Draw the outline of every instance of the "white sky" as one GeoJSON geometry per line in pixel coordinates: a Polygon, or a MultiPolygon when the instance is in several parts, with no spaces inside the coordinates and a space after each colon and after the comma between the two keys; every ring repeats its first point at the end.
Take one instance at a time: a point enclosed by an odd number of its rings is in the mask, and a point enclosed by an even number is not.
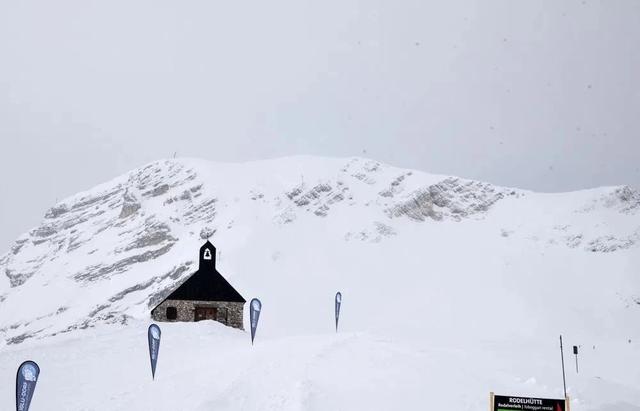
{"type": "Polygon", "coordinates": [[[490,181],[498,184],[547,191],[559,191],[604,185],[628,184],[640,187],[640,1],[551,0],[547,1],[309,0],[235,1],[205,0],[46,0],[20,1],[0,0],[0,250],[5,250],[17,236],[38,223],[46,209],[57,200],[145,163],[174,154],[224,161],[238,161],[296,154],[370,157],[399,166],[490,181]]]}

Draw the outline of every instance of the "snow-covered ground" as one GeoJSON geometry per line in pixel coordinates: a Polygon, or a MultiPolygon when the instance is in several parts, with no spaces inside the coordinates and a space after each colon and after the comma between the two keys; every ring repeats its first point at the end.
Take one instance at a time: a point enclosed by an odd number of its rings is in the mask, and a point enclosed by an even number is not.
{"type": "Polygon", "coordinates": [[[32,410],[114,410],[137,409],[182,410],[294,410],[487,409],[488,392],[562,398],[562,382],[558,335],[564,334],[568,389],[574,411],[640,411],[640,194],[626,187],[608,187],[569,193],[543,194],[397,168],[369,160],[295,157],[242,164],[221,164],[189,159],[158,161],[60,202],[49,210],[41,225],[18,239],[0,263],[0,401],[1,409],[13,408],[15,369],[25,359],[37,360],[42,370],[32,410]],[[218,250],[218,269],[247,300],[257,296],[264,302],[255,346],[251,347],[249,334],[214,323],[164,324],[156,381],[151,380],[146,338],[150,309],[195,269],[198,248],[208,235],[218,250]],[[343,293],[340,333],[334,331],[333,300],[336,290],[343,293]],[[571,345],[580,345],[580,374],[576,374],[571,345]]]}

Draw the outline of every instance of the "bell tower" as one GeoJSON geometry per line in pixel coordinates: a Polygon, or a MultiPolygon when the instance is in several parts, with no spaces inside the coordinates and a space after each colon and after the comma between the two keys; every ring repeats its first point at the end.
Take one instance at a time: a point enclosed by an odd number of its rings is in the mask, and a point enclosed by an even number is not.
{"type": "Polygon", "coordinates": [[[200,248],[199,259],[199,267],[202,271],[202,269],[214,269],[215,267],[216,252],[216,248],[208,241],[200,248]]]}

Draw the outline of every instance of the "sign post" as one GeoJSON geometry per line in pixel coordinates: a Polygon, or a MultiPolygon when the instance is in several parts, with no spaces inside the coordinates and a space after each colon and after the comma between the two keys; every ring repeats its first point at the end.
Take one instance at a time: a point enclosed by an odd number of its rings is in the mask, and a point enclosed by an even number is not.
{"type": "Polygon", "coordinates": [[[573,352],[575,356],[576,368],[576,373],[580,372],[579,371],[578,366],[578,346],[573,346],[573,352]]]}
{"type": "Polygon", "coordinates": [[[567,395],[566,390],[566,381],[565,372],[564,359],[563,348],[562,335],[560,335],[560,345],[561,355],[562,367],[563,381],[564,393],[565,399],[567,395]]]}

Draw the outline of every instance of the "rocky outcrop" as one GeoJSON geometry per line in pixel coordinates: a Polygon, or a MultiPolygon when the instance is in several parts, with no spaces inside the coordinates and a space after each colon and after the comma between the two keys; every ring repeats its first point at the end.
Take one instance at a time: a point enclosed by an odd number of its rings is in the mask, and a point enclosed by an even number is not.
{"type": "Polygon", "coordinates": [[[620,238],[610,235],[602,236],[591,241],[586,245],[585,250],[592,252],[610,253],[616,251],[629,249],[637,244],[639,240],[639,236],[636,234],[628,237],[620,238]]]}
{"type": "Polygon", "coordinates": [[[412,172],[408,172],[402,174],[397,177],[390,183],[388,187],[383,190],[381,190],[378,194],[383,197],[393,197],[403,192],[404,188],[402,184],[404,180],[408,177],[412,175],[412,172]]]}
{"type": "Polygon", "coordinates": [[[171,249],[174,243],[169,243],[159,248],[147,251],[124,258],[111,264],[105,265],[100,264],[88,267],[85,271],[73,275],[73,279],[78,282],[85,283],[108,279],[117,274],[121,274],[130,269],[132,265],[147,262],[165,254],[171,249]]]}
{"type": "Polygon", "coordinates": [[[634,214],[640,211],[640,192],[628,186],[621,186],[598,198],[593,200],[583,208],[578,210],[578,212],[590,212],[602,206],[606,208],[615,210],[623,214],[634,214]]]}
{"type": "Polygon", "coordinates": [[[203,227],[199,234],[199,237],[203,240],[207,240],[212,237],[215,233],[217,229],[208,226],[204,226],[206,227],[203,227]]]}
{"type": "Polygon", "coordinates": [[[315,185],[308,189],[306,189],[304,184],[300,184],[289,191],[285,193],[286,197],[294,203],[297,207],[305,209],[320,217],[327,217],[331,205],[344,200],[346,194],[350,189],[340,182],[336,183],[336,187],[332,186],[329,182],[323,182],[315,185]]]}
{"type": "Polygon", "coordinates": [[[134,235],[134,240],[124,247],[123,251],[129,251],[135,249],[139,249],[166,243],[172,243],[178,240],[171,235],[171,229],[166,223],[158,221],[153,217],[149,217],[146,221],[141,231],[136,232],[134,235]]]}
{"type": "Polygon", "coordinates": [[[127,190],[123,195],[122,208],[119,217],[121,219],[126,218],[134,214],[141,208],[141,204],[137,201],[136,197],[127,190]]]}
{"type": "Polygon", "coordinates": [[[515,191],[496,188],[490,184],[453,178],[448,178],[439,183],[423,188],[412,193],[406,198],[385,210],[389,217],[406,217],[415,221],[423,221],[427,219],[440,220],[447,218],[458,220],[462,218],[487,212],[491,206],[508,195],[516,195],[515,191]]]}

